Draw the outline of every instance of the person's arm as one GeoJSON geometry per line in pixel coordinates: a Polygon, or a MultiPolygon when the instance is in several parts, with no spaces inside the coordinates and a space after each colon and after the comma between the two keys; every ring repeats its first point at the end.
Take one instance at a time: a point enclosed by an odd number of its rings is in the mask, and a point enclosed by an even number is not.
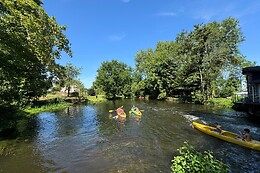
{"type": "Polygon", "coordinates": [[[251,141],[252,139],[251,135],[249,134],[245,134],[245,141],[251,141]]]}

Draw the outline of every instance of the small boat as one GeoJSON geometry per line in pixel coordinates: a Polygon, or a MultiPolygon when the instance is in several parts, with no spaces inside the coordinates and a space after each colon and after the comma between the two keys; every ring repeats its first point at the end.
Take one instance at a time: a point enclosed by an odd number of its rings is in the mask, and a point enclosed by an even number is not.
{"type": "Polygon", "coordinates": [[[138,108],[134,106],[133,106],[129,112],[129,114],[133,114],[138,116],[141,117],[142,116],[142,112],[138,109],[140,108],[138,108]]]}
{"type": "Polygon", "coordinates": [[[126,114],[122,108],[121,106],[120,108],[116,109],[116,113],[118,117],[125,118],[126,118],[126,114]]]}
{"type": "Polygon", "coordinates": [[[194,128],[198,129],[198,130],[207,134],[215,137],[226,141],[232,143],[249,148],[260,151],[260,141],[253,140],[251,141],[245,141],[241,139],[239,134],[233,133],[228,131],[222,130],[221,133],[214,131],[215,129],[215,127],[210,126],[202,124],[195,122],[191,123],[193,124],[194,128]]]}

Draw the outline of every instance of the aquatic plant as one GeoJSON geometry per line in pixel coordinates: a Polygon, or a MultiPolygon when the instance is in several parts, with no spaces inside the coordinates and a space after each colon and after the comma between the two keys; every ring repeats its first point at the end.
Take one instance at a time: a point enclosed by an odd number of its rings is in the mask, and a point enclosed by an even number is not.
{"type": "Polygon", "coordinates": [[[172,161],[171,171],[173,172],[184,173],[188,172],[190,173],[194,172],[209,173],[207,172],[216,173],[225,173],[229,172],[229,166],[221,161],[213,157],[212,152],[208,151],[200,152],[195,150],[194,147],[185,142],[184,144],[185,145],[178,149],[178,150],[180,154],[179,156],[175,156],[173,160],[172,161]]]}

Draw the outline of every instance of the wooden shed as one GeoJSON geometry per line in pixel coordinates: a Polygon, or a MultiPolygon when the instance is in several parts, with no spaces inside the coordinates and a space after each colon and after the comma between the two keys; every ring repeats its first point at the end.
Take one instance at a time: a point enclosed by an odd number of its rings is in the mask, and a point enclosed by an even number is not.
{"type": "Polygon", "coordinates": [[[260,66],[251,66],[253,67],[249,67],[243,68],[242,73],[244,75],[246,75],[247,85],[248,97],[248,101],[246,101],[250,104],[260,104],[260,66]]]}

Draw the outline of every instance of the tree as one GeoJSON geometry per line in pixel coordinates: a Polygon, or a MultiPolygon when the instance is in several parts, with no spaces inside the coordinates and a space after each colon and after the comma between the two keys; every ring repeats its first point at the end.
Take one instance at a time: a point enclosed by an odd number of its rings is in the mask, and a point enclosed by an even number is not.
{"type": "Polygon", "coordinates": [[[188,62],[184,64],[187,67],[183,70],[189,70],[189,72],[183,72],[188,76],[183,76],[184,79],[189,79],[193,83],[200,86],[199,92],[202,96],[202,103],[213,97],[215,89],[217,77],[221,74],[221,72],[231,65],[235,66],[239,65],[244,61],[244,57],[239,52],[238,46],[244,39],[241,30],[239,26],[238,21],[232,18],[229,18],[219,23],[215,21],[211,23],[207,24],[194,25],[195,30],[189,33],[187,32],[181,32],[176,39],[177,42],[181,44],[179,53],[183,56],[183,61],[188,62]]]}
{"type": "Polygon", "coordinates": [[[64,51],[71,56],[70,44],[63,32],[66,28],[65,26],[59,26],[54,17],[49,17],[45,11],[40,5],[42,1],[24,0],[2,0],[0,3],[0,47],[0,81],[1,85],[0,96],[0,107],[13,105],[14,106],[21,106],[26,104],[32,99],[36,99],[40,96],[46,93],[51,86],[52,80],[57,74],[59,67],[55,60],[60,59],[61,52],[64,51]]]}
{"type": "Polygon", "coordinates": [[[66,88],[67,92],[67,95],[69,98],[70,94],[71,86],[73,85],[77,86],[82,89],[83,87],[84,89],[84,85],[80,81],[78,78],[78,77],[80,73],[81,69],[74,66],[70,63],[68,63],[64,68],[63,75],[62,79],[61,77],[62,82],[66,88]]]}
{"type": "Polygon", "coordinates": [[[39,5],[42,5],[42,3],[43,5],[42,0],[35,0],[33,1],[39,5]]]}
{"type": "Polygon", "coordinates": [[[127,96],[131,90],[132,77],[131,75],[132,69],[125,64],[121,62],[115,61],[117,60],[113,60],[110,62],[106,61],[102,63],[101,67],[97,70],[98,73],[96,79],[94,83],[95,84],[95,88],[100,89],[102,89],[105,93],[107,98],[111,99],[115,99],[117,95],[123,95],[127,96]]]}
{"type": "Polygon", "coordinates": [[[148,94],[155,98],[159,99],[163,99],[167,96],[169,96],[173,94],[175,83],[176,74],[178,67],[179,62],[177,57],[177,53],[178,45],[176,42],[158,42],[155,51],[149,49],[146,51],[140,51],[137,55],[135,59],[137,68],[136,72],[140,75],[143,80],[138,82],[139,83],[134,84],[133,88],[136,92],[139,90],[135,90],[140,86],[145,86],[145,94],[148,94]]]}

